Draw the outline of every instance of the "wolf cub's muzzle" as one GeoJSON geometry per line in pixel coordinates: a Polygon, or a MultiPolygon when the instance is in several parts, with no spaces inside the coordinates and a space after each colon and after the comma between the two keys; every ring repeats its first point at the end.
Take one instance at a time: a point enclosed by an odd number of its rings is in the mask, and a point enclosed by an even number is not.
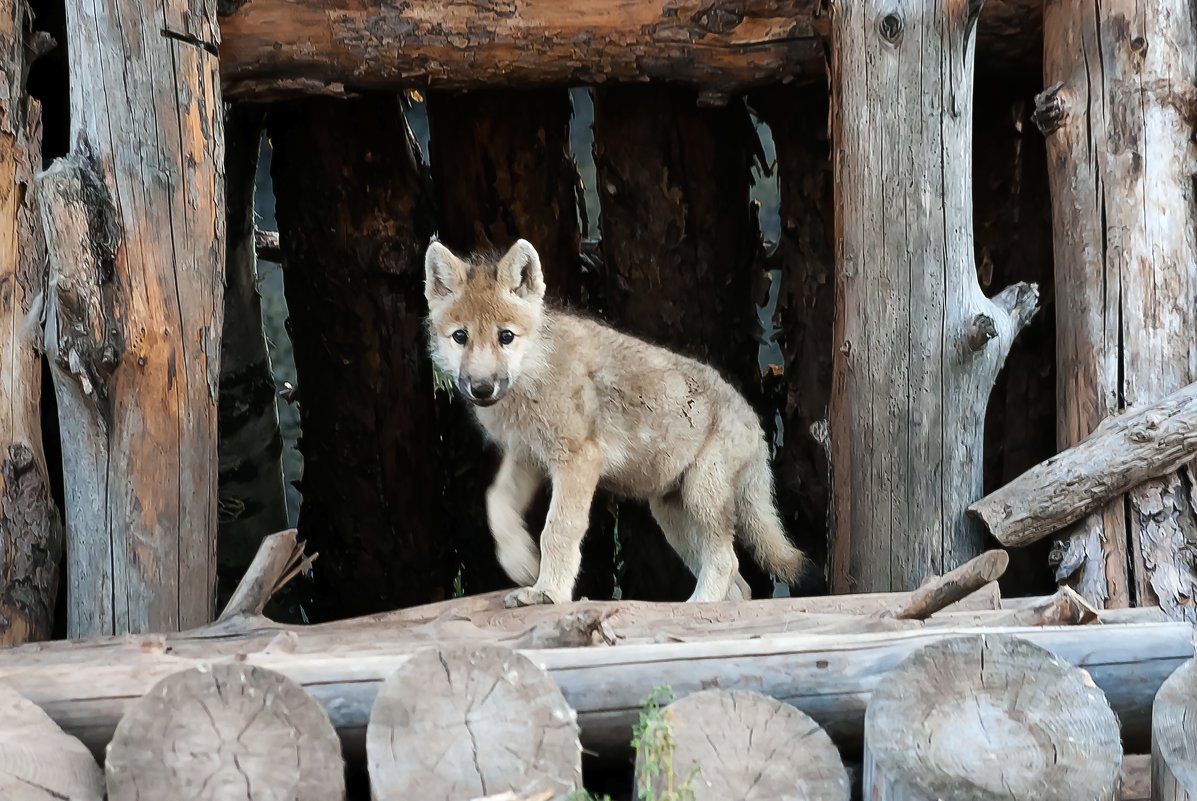
{"type": "Polygon", "coordinates": [[[467,378],[459,375],[457,382],[458,391],[475,405],[482,407],[488,407],[498,402],[506,393],[509,387],[509,382],[503,379],[467,378]]]}

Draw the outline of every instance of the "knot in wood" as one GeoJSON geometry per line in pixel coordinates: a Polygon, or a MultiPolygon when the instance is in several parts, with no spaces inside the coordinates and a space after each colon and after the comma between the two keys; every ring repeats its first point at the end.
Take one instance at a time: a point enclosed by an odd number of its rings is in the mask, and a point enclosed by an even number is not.
{"type": "Polygon", "coordinates": [[[967,342],[971,351],[977,352],[983,349],[987,343],[997,336],[996,324],[991,316],[979,312],[972,320],[967,333],[967,342]]]}
{"type": "Polygon", "coordinates": [[[1062,124],[1066,108],[1061,91],[1063,83],[1057,82],[1035,96],[1035,108],[1032,114],[1032,120],[1044,136],[1054,133],[1062,124]]]}
{"type": "Polygon", "coordinates": [[[882,16],[878,24],[878,29],[881,36],[886,42],[896,45],[900,40],[902,36],[904,28],[904,21],[899,11],[892,11],[882,16]]]}
{"type": "Polygon", "coordinates": [[[694,22],[707,32],[715,34],[725,34],[740,25],[744,18],[744,14],[735,8],[711,7],[696,15],[694,22]]]}
{"type": "Polygon", "coordinates": [[[24,443],[18,442],[10,445],[8,449],[8,458],[5,465],[4,474],[7,479],[18,477],[29,471],[33,466],[34,462],[33,451],[24,443]]]}

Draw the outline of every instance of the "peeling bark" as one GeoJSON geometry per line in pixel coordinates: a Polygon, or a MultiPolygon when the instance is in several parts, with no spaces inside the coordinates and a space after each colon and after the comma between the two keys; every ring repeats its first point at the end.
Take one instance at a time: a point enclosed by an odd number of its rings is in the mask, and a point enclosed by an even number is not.
{"type": "MultiPolygon", "coordinates": [[[[1106,417],[1159,400],[1197,378],[1197,262],[1197,217],[1192,179],[1197,159],[1193,136],[1194,91],[1192,77],[1197,68],[1197,19],[1190,4],[1178,0],[1148,6],[1117,0],[1096,6],[1049,2],[1045,8],[1046,56],[1044,78],[1048,87],[1037,100],[1036,119],[1047,138],[1056,233],[1059,445],[1063,449],[1087,437],[1106,417]]],[[[1190,543],[1197,541],[1197,498],[1184,472],[1143,485],[1079,523],[1076,532],[1059,546],[1057,578],[1068,581],[1096,606],[1159,605],[1175,619],[1197,620],[1197,568],[1190,543]]]]}
{"type": "Polygon", "coordinates": [[[903,12],[881,2],[841,3],[831,4],[833,145],[836,168],[836,317],[834,339],[834,378],[830,407],[834,530],[830,583],[834,592],[902,590],[917,587],[928,573],[943,573],[979,554],[985,546],[981,530],[965,516],[965,508],[983,494],[983,420],[990,391],[1015,337],[1035,313],[1038,289],[1018,283],[987,299],[978,285],[974,256],[971,176],[973,51],[977,6],[959,14],[947,7],[918,5],[903,12]]]}
{"type": "Polygon", "coordinates": [[[25,0],[0,0],[0,647],[50,638],[63,544],[61,517],[51,495],[41,431],[41,316],[44,309],[45,277],[45,245],[38,216],[34,175],[41,165],[41,106],[27,95],[25,81],[33,54],[26,45],[33,39],[31,10],[25,0]]]}
{"type": "Polygon", "coordinates": [[[40,179],[42,217],[51,270],[45,339],[58,397],[67,502],[69,636],[174,630],[208,623],[213,613],[217,504],[217,412],[224,262],[223,110],[215,54],[216,4],[210,0],[158,9],[130,0],[101,3],[67,0],[73,154],[60,160],[40,179]]]}

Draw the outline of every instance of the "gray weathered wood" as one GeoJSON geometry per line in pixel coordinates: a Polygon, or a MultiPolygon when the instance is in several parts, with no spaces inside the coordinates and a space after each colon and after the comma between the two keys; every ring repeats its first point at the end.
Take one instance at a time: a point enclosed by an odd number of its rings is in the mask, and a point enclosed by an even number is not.
{"type": "Polygon", "coordinates": [[[973,504],[969,510],[1001,544],[1012,547],[1028,545],[1090,515],[1095,514],[1118,496],[1154,478],[1170,473],[1197,458],[1197,383],[1193,383],[1152,404],[1106,418],[1088,436],[973,504]]]}
{"type": "Polygon", "coordinates": [[[917,650],[898,665],[874,694],[865,717],[863,782],[866,796],[874,801],[1010,801],[1033,798],[1039,801],[1116,801],[1122,758],[1118,722],[1103,695],[1086,674],[1026,640],[1009,636],[972,636],[949,639],[917,650]]]}
{"type": "MultiPolygon", "coordinates": [[[[670,685],[679,697],[714,685],[727,689],[754,689],[793,704],[813,718],[842,746],[858,747],[868,696],[897,661],[923,645],[968,632],[1015,633],[1088,670],[1120,717],[1127,742],[1146,743],[1152,698],[1166,677],[1193,654],[1192,626],[1178,623],[1032,628],[969,626],[930,628],[913,621],[873,621],[898,628],[860,634],[846,633],[842,620],[835,628],[805,631],[682,641],[684,631],[701,631],[693,616],[716,610],[683,611],[682,604],[657,604],[668,614],[692,616],[688,629],[674,624],[672,641],[654,642],[648,633],[626,645],[517,649],[547,669],[579,716],[584,744],[611,753],[627,748],[641,701],[660,685],[670,685]]],[[[349,748],[360,749],[369,712],[381,682],[421,647],[459,640],[513,643],[527,634],[510,625],[499,632],[482,632],[451,614],[435,621],[409,625],[386,616],[318,626],[283,627],[266,623],[255,629],[216,627],[187,635],[151,635],[0,649],[0,678],[44,708],[61,726],[93,748],[102,749],[126,707],[164,676],[190,666],[239,661],[276,669],[304,685],[325,707],[349,748]]],[[[555,606],[554,615],[571,611],[555,606]]]]}
{"type": "Polygon", "coordinates": [[[105,769],[109,801],[146,801],[150,799],[184,798],[199,801],[336,801],[345,797],[345,782],[340,744],[325,712],[299,685],[284,676],[257,666],[233,663],[173,672],[132,702],[117,727],[108,749],[105,769]]]}
{"type": "Polygon", "coordinates": [[[849,778],[833,741],[811,718],[793,707],[760,693],[744,690],[702,690],[667,705],[661,727],[653,725],[641,739],[636,758],[636,791],[642,794],[651,787],[653,792],[638,797],[661,797],[670,786],[676,789],[687,780],[695,801],[849,801],[849,778]],[[669,755],[668,764],[663,764],[658,755],[669,755]],[[648,767],[654,763],[660,769],[655,772],[648,767]]]}
{"type": "Polygon", "coordinates": [[[91,752],[77,739],[65,733],[38,707],[8,687],[0,684],[0,797],[8,801],[102,801],[104,794],[103,774],[91,752]]]}
{"type": "Polygon", "coordinates": [[[288,529],[270,535],[263,539],[256,555],[218,618],[219,623],[240,615],[260,615],[273,594],[279,589],[289,570],[295,567],[302,553],[302,545],[296,543],[297,529],[288,529]]]}
{"type": "Polygon", "coordinates": [[[955,568],[942,576],[932,578],[911,593],[910,599],[891,613],[897,618],[923,620],[1000,578],[1009,563],[1008,553],[1001,550],[993,550],[982,554],[955,568]]]}
{"type": "MultiPolygon", "coordinates": [[[[697,85],[722,100],[747,87],[784,80],[824,81],[825,13],[817,0],[690,0],[629,3],[618,0],[525,0],[515,5],[421,0],[399,4],[319,0],[233,0],[238,7],[221,20],[221,70],[229,98],[268,99],[297,94],[335,95],[416,87],[463,89],[500,86],[535,86],[656,80],[697,85]]],[[[991,0],[993,9],[981,33],[987,61],[996,66],[1025,66],[1037,62],[1041,12],[1034,0],[991,0]]]]}
{"type": "Polygon", "coordinates": [[[1163,683],[1155,698],[1152,720],[1151,801],[1192,801],[1197,798],[1197,662],[1190,660],[1180,667],[1163,683]]]}
{"type": "Polygon", "coordinates": [[[70,635],[187,629],[210,621],[213,610],[217,484],[217,399],[224,263],[223,111],[217,72],[215,0],[160,5],[137,0],[68,0],[66,6],[70,83],[71,154],[41,181],[42,214],[52,275],[45,335],[59,401],[66,498],[70,635]]]}
{"type": "MultiPolygon", "coordinates": [[[[1063,449],[1085,439],[1106,417],[1153,403],[1197,380],[1197,263],[1197,217],[1192,180],[1197,151],[1192,135],[1193,74],[1197,69],[1197,13],[1187,0],[1143,4],[1130,0],[1097,3],[1050,3],[1045,5],[1045,92],[1037,98],[1036,118],[1046,137],[1053,209],[1057,328],[1058,445],[1063,449]]],[[[1171,472],[1130,490],[1127,496],[1089,513],[1060,548],[1057,579],[1067,580],[1099,607],[1159,604],[1174,617],[1197,621],[1197,572],[1184,542],[1197,538],[1197,510],[1190,477],[1171,472]]]]}
{"type": "Polygon", "coordinates": [[[985,546],[980,528],[964,515],[968,505],[983,495],[983,429],[987,399],[1014,339],[1035,313],[1039,292],[1034,285],[1016,284],[987,299],[977,281],[971,211],[973,51],[979,3],[895,5],[887,0],[831,0],[831,70],[836,220],[836,305],[830,427],[834,529],[829,580],[835,592],[913,589],[930,573],[941,573],[979,554],[985,546]]]}
{"type": "Polygon", "coordinates": [[[34,173],[41,168],[41,105],[26,93],[25,78],[38,51],[32,33],[33,14],[26,0],[0,0],[0,400],[0,646],[50,638],[63,544],[61,519],[51,494],[41,430],[42,367],[40,317],[44,310],[45,252],[38,211],[34,173]]]}
{"type": "Polygon", "coordinates": [[[523,796],[552,791],[549,797],[560,801],[582,784],[581,751],[575,714],[547,674],[526,657],[506,647],[489,644],[458,644],[422,649],[401,665],[382,685],[372,707],[366,735],[367,758],[374,801],[403,801],[418,798],[428,801],[453,801],[507,791],[523,796]]]}

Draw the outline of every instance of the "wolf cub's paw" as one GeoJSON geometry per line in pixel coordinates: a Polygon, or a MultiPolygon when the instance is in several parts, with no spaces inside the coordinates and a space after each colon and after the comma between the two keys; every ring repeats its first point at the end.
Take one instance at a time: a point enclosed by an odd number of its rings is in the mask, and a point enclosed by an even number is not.
{"type": "Polygon", "coordinates": [[[537,590],[532,587],[522,587],[511,591],[504,597],[504,607],[510,608],[557,603],[546,591],[537,590]]]}

